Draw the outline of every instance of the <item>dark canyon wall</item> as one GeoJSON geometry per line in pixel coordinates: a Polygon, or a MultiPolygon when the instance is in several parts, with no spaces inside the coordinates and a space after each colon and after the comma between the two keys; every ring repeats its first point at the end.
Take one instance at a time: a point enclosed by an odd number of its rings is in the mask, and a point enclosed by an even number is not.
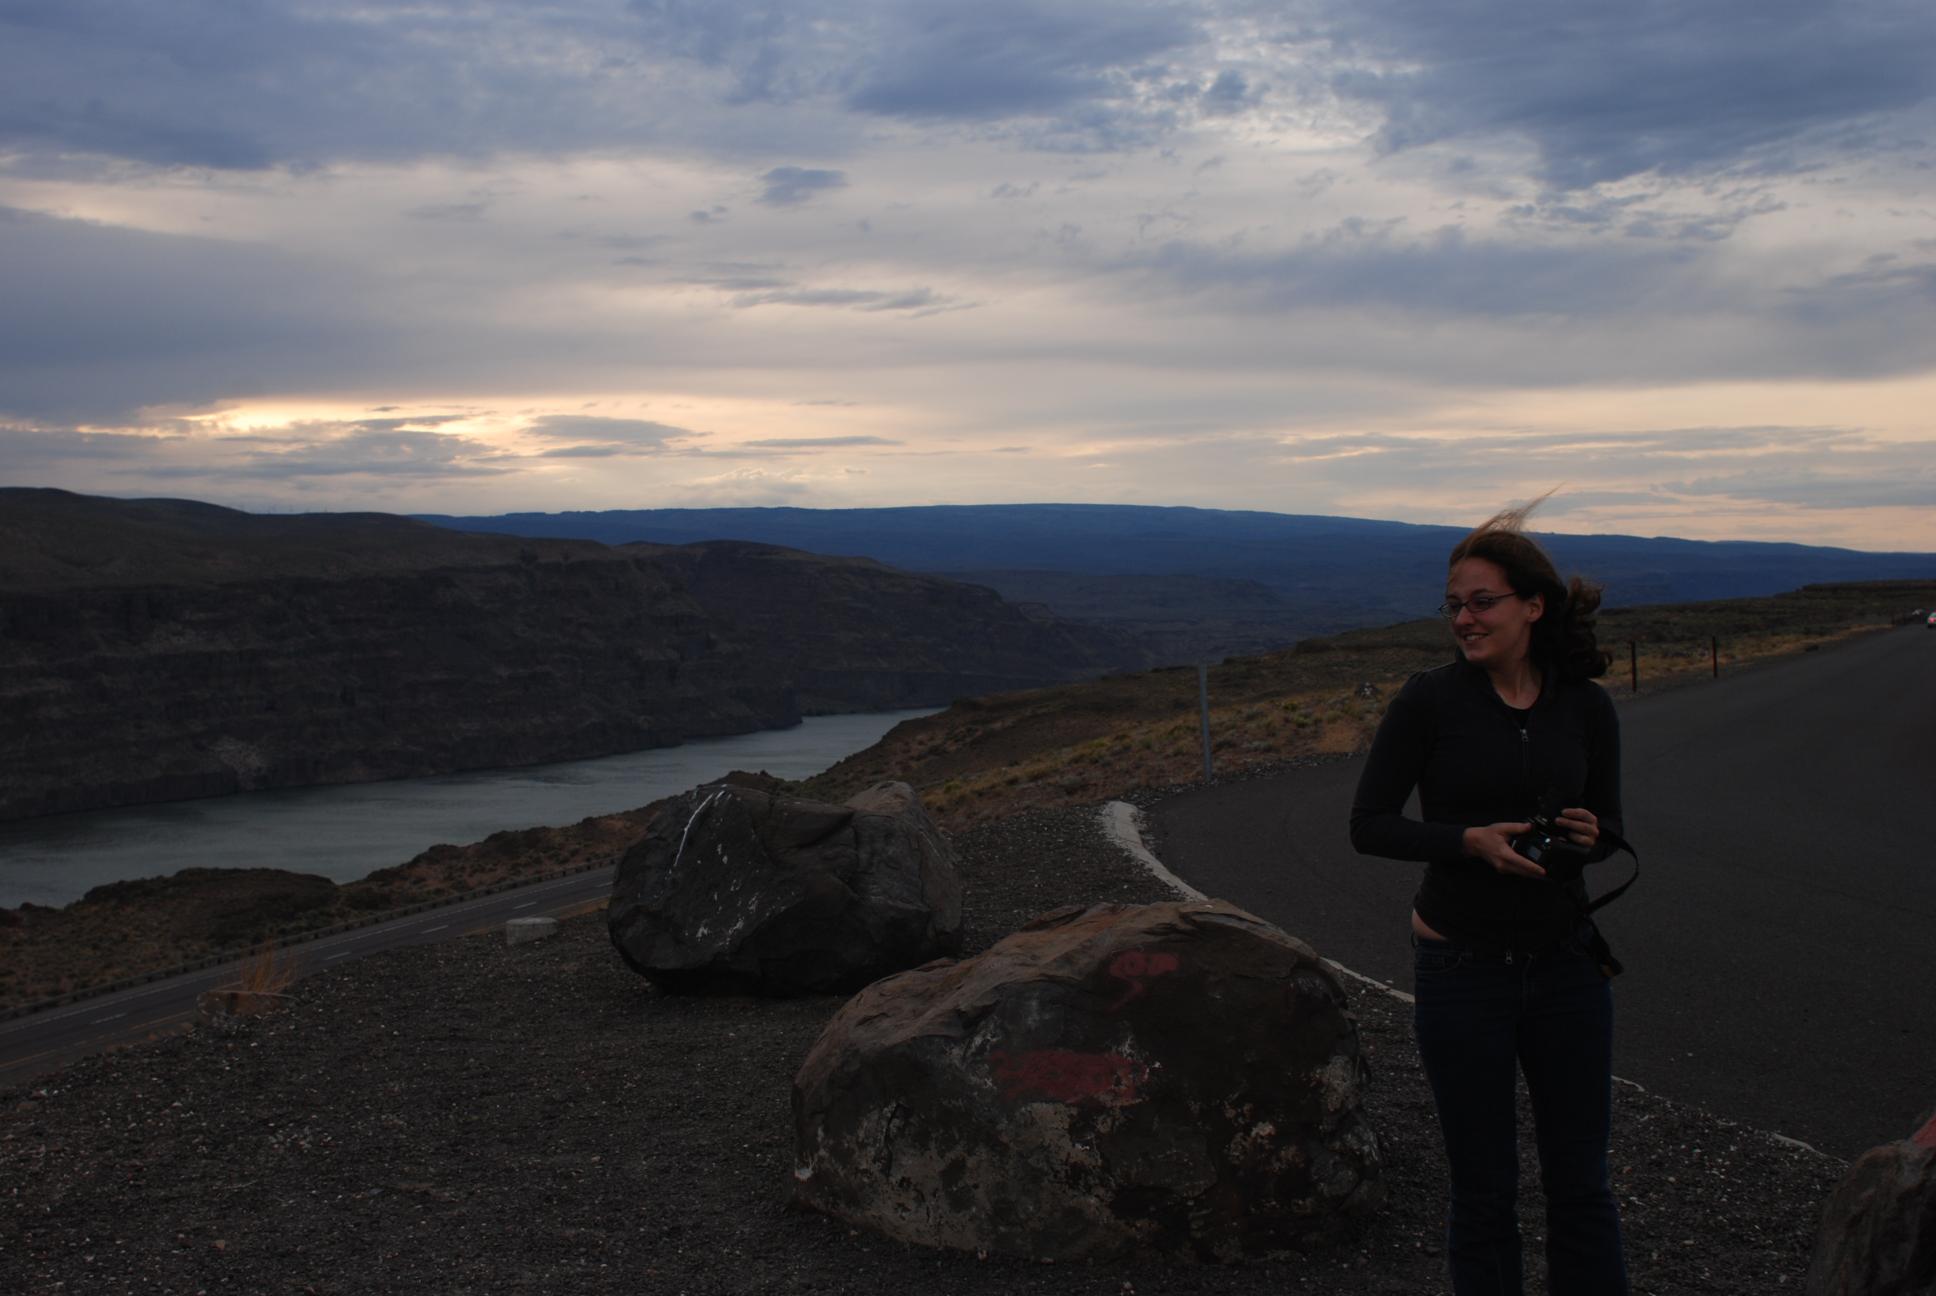
{"type": "Polygon", "coordinates": [[[238,790],[409,776],[600,755],[796,722],[800,713],[943,704],[952,697],[1097,673],[1110,664],[1109,644],[1017,610],[986,589],[898,572],[873,563],[746,545],[620,546],[454,534],[387,515],[254,516],[185,501],[108,501],[50,491],[0,490],[0,819],[224,793],[238,790]]]}

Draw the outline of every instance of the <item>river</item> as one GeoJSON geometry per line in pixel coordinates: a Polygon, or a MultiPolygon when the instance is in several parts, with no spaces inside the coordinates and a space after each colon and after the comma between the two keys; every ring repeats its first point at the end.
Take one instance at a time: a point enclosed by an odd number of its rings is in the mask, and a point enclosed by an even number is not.
{"type": "Polygon", "coordinates": [[[929,711],[811,717],[793,729],[765,731],[583,761],[361,784],[265,791],[0,824],[0,906],[68,904],[102,882],[165,875],[190,867],[272,867],[348,881],[407,860],[435,843],[469,844],[499,830],[574,823],[585,817],[631,809],[737,769],[762,770],[783,778],[803,778],[873,744],[898,722],[929,711]]]}

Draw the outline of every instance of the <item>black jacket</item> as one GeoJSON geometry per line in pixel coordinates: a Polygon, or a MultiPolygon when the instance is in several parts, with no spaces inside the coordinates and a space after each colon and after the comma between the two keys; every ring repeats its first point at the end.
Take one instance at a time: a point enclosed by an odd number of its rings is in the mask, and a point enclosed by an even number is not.
{"type": "MultiPolygon", "coordinates": [[[[1537,950],[1565,936],[1578,922],[1585,886],[1500,874],[1484,862],[1463,856],[1462,833],[1467,826],[1527,820],[1548,790],[1565,806],[1584,806],[1616,834],[1622,834],[1618,718],[1609,695],[1591,681],[1563,682],[1554,668],[1545,671],[1542,693],[1526,713],[1506,706],[1483,671],[1462,660],[1413,676],[1394,699],[1380,725],[1360,778],[1351,814],[1351,841],[1359,852],[1429,864],[1414,905],[1425,923],[1455,942],[1493,949],[1537,950]],[[1414,786],[1418,789],[1420,820],[1402,813],[1414,786]]],[[[1611,849],[1603,837],[1592,858],[1604,858],[1611,849]]]]}

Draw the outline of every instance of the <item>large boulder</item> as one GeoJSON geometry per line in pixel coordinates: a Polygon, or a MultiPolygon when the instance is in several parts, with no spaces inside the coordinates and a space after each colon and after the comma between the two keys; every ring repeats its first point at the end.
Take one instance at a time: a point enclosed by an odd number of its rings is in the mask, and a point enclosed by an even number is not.
{"type": "Polygon", "coordinates": [[[952,850],[905,783],[884,783],[839,806],[785,796],[744,784],[705,785],[673,801],[620,862],[607,915],[611,939],[630,967],[667,989],[748,991],[780,995],[844,991],[960,949],[961,891],[952,850]]]}
{"type": "Polygon", "coordinates": [[[1807,1296],[1929,1296],[1936,1291],[1936,1119],[1936,1114],[1911,1138],[1873,1148],[1857,1159],[1826,1203],[1805,1288],[1807,1296]]]}
{"type": "Polygon", "coordinates": [[[1228,903],[1216,900],[1055,910],[973,959],[932,964],[870,985],[834,1016],[793,1082],[798,1202],[908,1242],[1058,1261],[1154,1252],[1218,1261],[1321,1244],[1378,1203],[1379,1146],[1360,1106],[1366,1070],[1340,981],[1307,945],[1228,903]]]}

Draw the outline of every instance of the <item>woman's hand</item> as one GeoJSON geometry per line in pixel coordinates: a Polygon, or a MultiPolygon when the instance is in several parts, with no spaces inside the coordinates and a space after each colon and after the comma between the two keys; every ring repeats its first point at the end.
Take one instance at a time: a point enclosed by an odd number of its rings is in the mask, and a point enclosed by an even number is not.
{"type": "Polygon", "coordinates": [[[1544,869],[1513,850],[1510,844],[1511,839],[1532,829],[1528,822],[1502,822],[1488,825],[1468,827],[1463,830],[1462,843],[1464,852],[1471,857],[1484,861],[1500,873],[1541,879],[1547,874],[1544,869]]]}
{"type": "Polygon", "coordinates": [[[1565,831],[1570,842],[1576,846],[1590,850],[1597,844],[1599,833],[1597,817],[1592,811],[1576,807],[1563,809],[1555,821],[1555,826],[1565,831]]]}

